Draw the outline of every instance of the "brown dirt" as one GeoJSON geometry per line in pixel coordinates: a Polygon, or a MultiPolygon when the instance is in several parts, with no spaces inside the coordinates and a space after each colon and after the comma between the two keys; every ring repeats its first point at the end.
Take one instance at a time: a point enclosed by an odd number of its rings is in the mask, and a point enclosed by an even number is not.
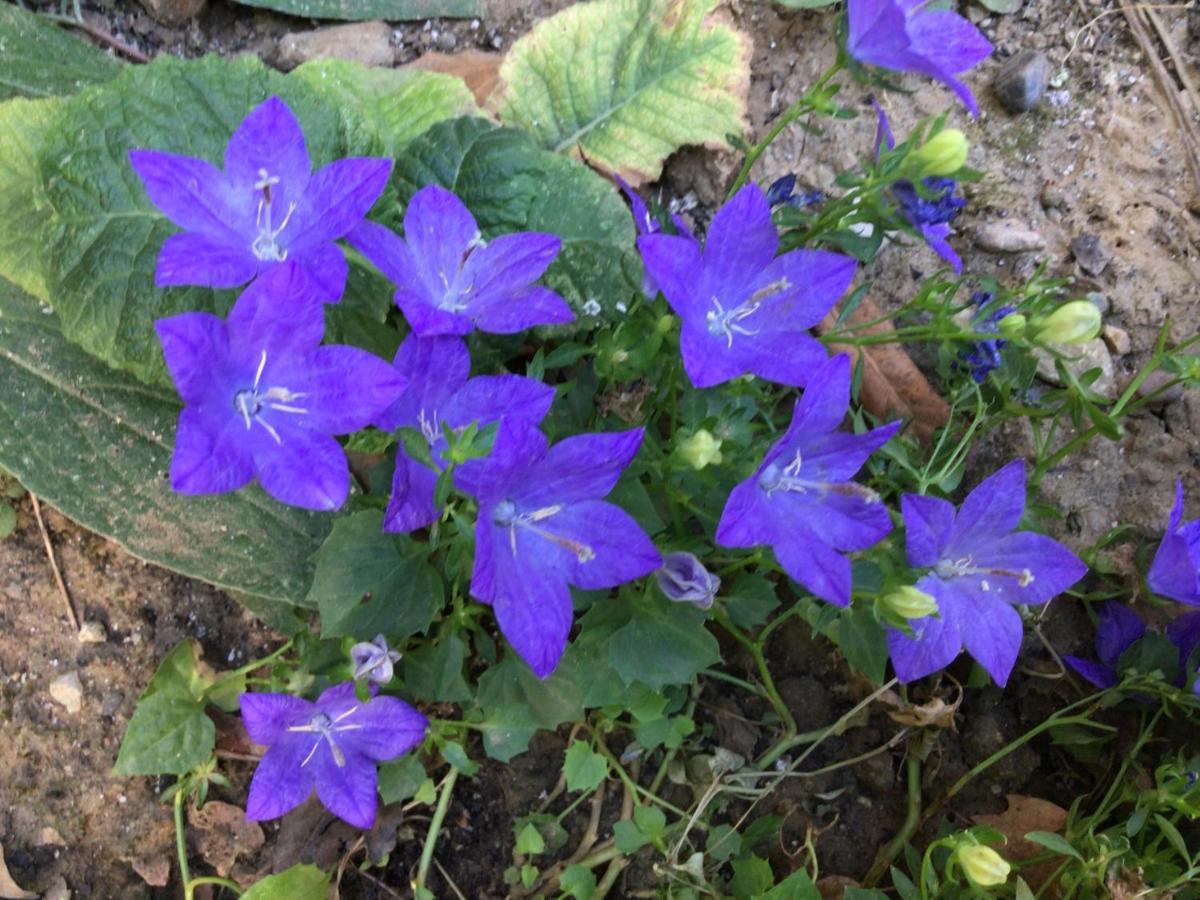
{"type": "MultiPolygon", "coordinates": [[[[0,543],[0,714],[6,734],[0,746],[0,837],[15,881],[40,892],[62,877],[77,897],[177,897],[177,885],[154,889],[143,880],[175,869],[169,810],[155,798],[163,784],[108,774],[134,702],[162,656],[184,636],[198,637],[210,662],[219,668],[262,652],[273,637],[219,592],[136,561],[101,538],[86,534],[51,511],[47,517],[80,617],[105,625],[104,643],[79,644],[67,624],[27,500],[15,536],[0,543]],[[47,692],[52,678],[76,670],[83,684],[83,710],[69,715],[47,692]]],[[[1128,378],[1147,356],[1160,322],[1170,312],[1175,337],[1193,334],[1200,323],[1197,217],[1187,209],[1194,191],[1166,105],[1118,14],[1097,21],[1072,53],[1056,104],[1013,118],[987,96],[984,115],[972,124],[956,109],[953,120],[973,139],[971,164],[994,175],[972,189],[970,210],[956,225],[969,271],[1012,277],[1031,272],[1035,256],[990,256],[968,245],[977,225],[1004,219],[1041,232],[1053,274],[1078,274],[1068,248],[1084,232],[1097,235],[1114,258],[1101,276],[1080,279],[1080,289],[1104,292],[1112,306],[1108,321],[1129,331],[1133,351],[1115,361],[1118,377],[1128,378]]],[[[1042,500],[1064,513],[1064,538],[1077,545],[1089,543],[1120,520],[1151,534],[1161,531],[1176,475],[1195,496],[1200,489],[1200,397],[1190,394],[1159,412],[1138,416],[1120,443],[1096,443],[1047,477],[1042,500]]],[[[816,845],[823,874],[861,875],[871,848],[891,836],[902,816],[896,757],[888,753],[829,776],[788,782],[763,809],[785,818],[784,833],[772,857],[783,870],[810,826],[823,829],[816,845]]],[[[504,897],[501,873],[511,862],[511,823],[553,785],[564,742],[548,734],[510,767],[490,765],[456,794],[438,857],[466,897],[504,897]]],[[[120,39],[150,54],[255,53],[271,60],[278,37],[307,24],[213,0],[198,21],[177,29],[156,24],[136,3],[100,0],[84,9],[120,39]]],[[[750,117],[757,136],[828,62],[827,28],[821,16],[734,0],[734,17],[755,39],[750,117]]],[[[1070,686],[1020,674],[1007,692],[969,692],[959,733],[942,733],[927,785],[935,791],[1060,705],[1070,686]]],[[[821,726],[849,708],[856,699],[844,662],[793,620],[772,643],[780,685],[805,728],[821,726]]],[[[875,127],[863,87],[850,84],[846,95],[864,114],[824,139],[793,128],[766,154],[756,175],[763,183],[792,170],[811,187],[828,187],[834,174],[866,153],[875,127]]],[[[493,0],[481,21],[409,23],[394,30],[398,63],[428,50],[505,49],[533,22],[568,3],[493,0]]],[[[1003,56],[1026,47],[1045,50],[1057,72],[1085,20],[1079,4],[1028,3],[1025,13],[983,21],[1003,56]]],[[[1030,745],[965,795],[965,806],[1002,812],[1006,793],[1029,793],[1065,804],[1076,786],[1060,773],[1035,774],[1043,757],[1030,745]]],[[[663,189],[702,211],[718,203],[732,170],[731,157],[706,151],[684,151],[668,167],[663,189]]],[[[904,296],[937,261],[920,247],[885,253],[869,272],[880,298],[904,296]]],[[[814,767],[865,752],[896,732],[881,712],[827,745],[810,761],[814,767]]],[[[415,820],[398,824],[399,843],[379,877],[405,895],[425,823],[415,820]]],[[[914,94],[889,105],[897,130],[952,104],[945,90],[910,79],[914,94]]],[[[1046,637],[1063,652],[1084,650],[1091,640],[1083,613],[1062,603],[1045,626],[1046,637]]],[[[700,706],[719,734],[753,745],[761,736],[723,715],[714,686],[700,706]]],[[[969,477],[976,480],[1029,442],[1020,433],[980,454],[969,477]]],[[[351,866],[341,893],[346,897],[389,896],[351,866]]],[[[310,825],[336,859],[350,837],[330,832],[325,822],[310,825]]],[[[1178,45],[1198,61],[1181,16],[1163,12],[1178,45]]],[[[249,767],[231,765],[235,788],[219,796],[234,803],[242,801],[249,767]]],[[[1000,60],[990,60],[967,79],[981,96],[1000,60]]],[[[272,823],[264,850],[251,866],[268,866],[282,836],[272,823]]],[[[632,866],[629,878],[648,876],[648,866],[632,866]]]]}

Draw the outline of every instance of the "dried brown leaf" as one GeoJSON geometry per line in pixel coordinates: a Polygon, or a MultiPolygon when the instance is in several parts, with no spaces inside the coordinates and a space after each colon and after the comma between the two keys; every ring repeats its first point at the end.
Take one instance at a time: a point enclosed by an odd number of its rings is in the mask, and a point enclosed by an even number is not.
{"type": "MultiPolygon", "coordinates": [[[[909,430],[921,443],[928,443],[936,430],[949,420],[949,407],[943,398],[935,391],[900,343],[867,345],[863,347],[834,343],[828,345],[832,353],[843,352],[850,354],[852,364],[857,366],[859,358],[863,357],[863,376],[860,398],[865,410],[880,418],[902,416],[909,424],[909,430]]],[[[874,321],[884,314],[870,298],[864,298],[842,327],[874,321]]],[[[896,330],[889,319],[854,332],[858,335],[882,334],[896,330]]],[[[839,314],[835,307],[817,327],[818,334],[833,331],[839,314]]]]}
{"type": "Polygon", "coordinates": [[[472,49],[450,54],[435,52],[426,53],[400,68],[432,71],[461,78],[474,95],[476,103],[482,108],[495,89],[499,79],[499,69],[503,58],[502,54],[472,49]]]}
{"type": "Polygon", "coordinates": [[[914,705],[906,702],[893,691],[884,692],[879,699],[887,705],[894,708],[887,715],[899,724],[918,728],[935,727],[955,730],[955,715],[963,700],[963,693],[960,685],[956,698],[949,704],[942,697],[936,697],[924,704],[914,705]]]}
{"type": "MultiPolygon", "coordinates": [[[[1007,859],[1018,861],[1028,860],[1044,852],[1045,848],[1024,838],[1027,833],[1037,831],[1059,833],[1067,823],[1068,811],[1050,801],[1025,795],[1008,794],[1008,809],[1002,814],[980,814],[972,817],[975,823],[995,829],[1005,835],[1007,843],[1002,852],[1007,859]]],[[[1034,891],[1038,891],[1044,883],[1056,870],[1058,862],[1052,860],[1027,869],[1022,869],[1022,875],[1034,891]]]]}
{"type": "Polygon", "coordinates": [[[36,900],[37,894],[25,890],[18,886],[9,874],[2,845],[0,845],[0,897],[4,900],[36,900]]]}

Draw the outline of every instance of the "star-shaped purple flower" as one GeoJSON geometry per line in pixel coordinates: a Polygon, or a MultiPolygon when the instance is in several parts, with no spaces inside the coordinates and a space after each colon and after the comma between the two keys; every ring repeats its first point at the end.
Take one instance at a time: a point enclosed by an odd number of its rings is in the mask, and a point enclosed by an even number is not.
{"type": "Polygon", "coordinates": [[[893,629],[888,634],[889,652],[899,680],[907,683],[944,668],[965,648],[1001,687],[1006,683],[1017,658],[1022,639],[1022,620],[1012,604],[1041,604],[1064,592],[1084,576],[1088,567],[1068,549],[1047,536],[1016,530],[1025,509],[1025,463],[1017,459],[984,480],[966,497],[958,511],[947,500],[907,494],[902,497],[908,565],[933,569],[916,583],[916,588],[932,596],[939,606],[939,616],[911,620],[912,637],[893,629]]]}
{"type": "Polygon", "coordinates": [[[357,699],[353,681],[327,688],[314,703],[288,694],[250,693],[240,695],[240,706],[245,729],[254,742],[269,747],[252,778],[246,810],[248,820],[276,819],[302,803],[315,788],[320,800],[328,810],[355,827],[369,829],[374,823],[377,806],[377,763],[394,759],[422,743],[428,726],[426,717],[404,701],[388,696],[374,696],[365,702],[357,699]]]}
{"type": "Polygon", "coordinates": [[[1167,530],[1157,550],[1147,576],[1149,587],[1156,593],[1189,605],[1200,605],[1200,519],[1182,523],[1184,499],[1182,481],[1177,481],[1175,503],[1170,515],[1167,530]]]}
{"type": "Polygon", "coordinates": [[[697,242],[686,237],[656,234],[639,236],[638,245],[647,270],[682,321],[681,348],[685,370],[696,388],[712,387],[750,371],[766,380],[802,387],[827,358],[825,349],[807,330],[820,321],[847,289],[856,272],[853,259],[825,251],[795,250],[776,257],[778,237],[765,195],[756,184],[743,187],[713,218],[703,250],[697,242]]]}
{"type": "Polygon", "coordinates": [[[860,62],[896,71],[924,74],[941,82],[954,91],[973,115],[978,115],[978,107],[970,90],[954,76],[971,69],[991,53],[993,47],[977,28],[957,13],[947,10],[929,9],[929,0],[848,0],[849,26],[847,44],[848,54],[860,62]]]}
{"type": "Polygon", "coordinates": [[[620,508],[603,500],[639,449],[643,435],[641,428],[620,433],[576,435],[549,447],[545,436],[520,418],[503,420],[490,456],[459,468],[459,486],[475,497],[479,503],[471,595],[493,607],[502,633],[535,673],[543,679],[552,672],[565,649],[574,614],[568,584],[586,590],[610,588],[649,574],[662,564],[662,557],[636,521],[620,508]]]}
{"type": "Polygon", "coordinates": [[[406,380],[384,361],[363,350],[346,346],[320,346],[324,327],[323,308],[316,287],[293,261],[267,271],[242,293],[225,321],[208,313],[192,312],[158,320],[155,324],[169,371],[185,404],[179,418],[170,473],[172,488],[186,494],[220,493],[240,488],[257,476],[263,488],[281,502],[314,510],[335,510],[345,502],[349,487],[349,471],[344,451],[332,435],[349,433],[366,426],[397,398],[406,380]]]}
{"type": "Polygon", "coordinates": [[[1116,684],[1118,680],[1116,668],[1120,655],[1146,634],[1146,626],[1138,616],[1126,606],[1115,601],[1108,601],[1100,604],[1097,613],[1097,624],[1095,636],[1095,648],[1098,662],[1071,655],[1064,655],[1062,659],[1087,681],[1099,688],[1105,689],[1116,684]]]}
{"type": "Polygon", "coordinates": [[[537,325],[562,324],[575,318],[564,298],[547,288],[534,284],[556,258],[562,243],[555,235],[528,231],[506,234],[485,242],[472,214],[455,194],[433,183],[416,192],[405,211],[403,240],[379,224],[364,222],[350,237],[351,243],[397,285],[395,300],[417,335],[464,335],[476,329],[493,333],[516,333],[537,325]]]}
{"type": "Polygon", "coordinates": [[[241,286],[285,260],[295,260],[318,286],[322,301],[337,302],[344,291],[348,264],[335,242],[361,221],[386,186],[392,163],[389,159],[351,158],[337,160],[313,173],[304,137],[296,118],[282,100],[272,96],[252,110],[231,137],[224,153],[224,171],[201,159],[148,149],[131,150],[130,161],[155,206],[184,231],[167,238],[159,253],[156,270],[157,286],[194,285],[222,288],[241,286]]]}
{"type": "MultiPolygon", "coordinates": [[[[409,384],[402,396],[378,417],[376,425],[387,432],[403,426],[420,430],[428,443],[432,460],[444,468],[447,445],[443,425],[458,430],[474,422],[481,426],[509,417],[521,418],[536,426],[548,412],[555,395],[554,388],[530,378],[514,375],[480,376],[468,379],[470,364],[468,349],[462,339],[452,336],[421,337],[411,333],[400,346],[392,365],[409,384]]],[[[391,493],[384,519],[384,531],[405,532],[431,525],[441,513],[434,501],[438,472],[411,458],[402,446],[397,453],[391,493]]]]}
{"type": "Polygon", "coordinates": [[[729,547],[771,546],[785,572],[820,598],[842,607],[851,601],[851,565],[842,553],[867,549],[888,534],[892,527],[887,509],[874,492],[850,480],[873,452],[886,443],[901,425],[897,421],[860,435],[838,431],[849,405],[850,358],[843,354],[829,360],[816,372],[794,409],[793,420],[785,434],[773,445],[754,474],[732,490],[715,533],[718,545],[729,547]]]}
{"type": "MultiPolygon", "coordinates": [[[[629,203],[637,232],[641,235],[659,234],[663,232],[662,223],[652,215],[649,209],[638,193],[620,175],[614,174],[613,178],[629,203]]],[[[696,242],[696,238],[682,218],[677,214],[671,214],[671,220],[677,230],[679,236],[696,242]]],[[[645,272],[643,276],[642,291],[647,298],[652,299],[658,294],[658,286],[649,273],[645,272]]]]}

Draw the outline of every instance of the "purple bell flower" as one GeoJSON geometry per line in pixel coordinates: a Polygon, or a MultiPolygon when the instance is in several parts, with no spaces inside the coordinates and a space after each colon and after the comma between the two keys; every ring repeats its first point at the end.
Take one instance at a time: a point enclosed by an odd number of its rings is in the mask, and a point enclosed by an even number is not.
{"type": "Polygon", "coordinates": [[[1146,627],[1142,620],[1129,608],[1115,601],[1107,601],[1100,605],[1097,614],[1098,618],[1095,637],[1095,646],[1098,662],[1064,654],[1063,660],[1083,678],[1100,689],[1112,687],[1118,680],[1116,665],[1122,653],[1145,635],[1146,627]]]}
{"type": "Polygon", "coordinates": [[[389,684],[394,676],[394,664],[400,660],[403,655],[398,651],[390,649],[385,636],[379,633],[371,642],[361,642],[352,646],[349,653],[353,667],[352,677],[356,681],[363,679],[382,686],[389,684]]]}
{"type": "Polygon", "coordinates": [[[1182,480],[1176,484],[1176,499],[1170,515],[1167,530],[1156,552],[1147,576],[1148,585],[1155,593],[1189,605],[1200,606],[1200,520],[1182,522],[1184,500],[1182,480]]]}
{"type": "Polygon", "coordinates": [[[704,610],[711,607],[721,582],[719,577],[709,572],[695,555],[685,551],[676,551],[665,554],[662,567],[655,573],[656,580],[660,588],[669,599],[676,602],[689,602],[704,610]]]}

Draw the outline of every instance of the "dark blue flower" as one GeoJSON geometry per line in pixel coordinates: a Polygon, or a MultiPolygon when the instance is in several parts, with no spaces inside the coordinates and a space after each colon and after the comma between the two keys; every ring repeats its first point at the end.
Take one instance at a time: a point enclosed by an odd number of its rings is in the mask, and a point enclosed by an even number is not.
{"type": "Polygon", "coordinates": [[[923,196],[911,181],[899,181],[894,184],[892,190],[905,217],[915,226],[947,224],[955,219],[966,204],[966,199],[956,195],[957,183],[953,178],[933,176],[921,179],[927,196],[923,196]]]}
{"type": "Polygon", "coordinates": [[[790,173],[779,178],[770,185],[766,193],[767,201],[772,208],[785,205],[802,208],[819,204],[825,199],[825,193],[819,190],[805,191],[795,194],[796,176],[790,173]]]}
{"type": "MultiPolygon", "coordinates": [[[[1008,344],[1004,338],[975,342],[966,350],[959,352],[960,359],[966,364],[975,383],[982,383],[987,377],[989,373],[1000,366],[1002,362],[1000,351],[1008,344]]],[[[974,332],[998,332],[1000,321],[1015,311],[1015,307],[1006,303],[982,315],[994,298],[994,293],[977,290],[971,297],[971,301],[979,311],[972,320],[971,327],[974,332]]]]}

